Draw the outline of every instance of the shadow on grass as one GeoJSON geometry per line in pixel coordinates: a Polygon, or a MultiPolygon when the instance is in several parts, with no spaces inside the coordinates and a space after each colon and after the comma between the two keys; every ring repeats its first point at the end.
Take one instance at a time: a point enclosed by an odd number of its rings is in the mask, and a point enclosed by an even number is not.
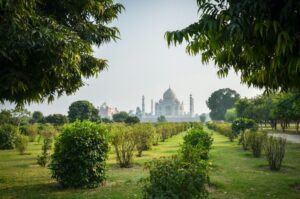
{"type": "Polygon", "coordinates": [[[258,169],[263,171],[275,173],[285,173],[296,170],[296,167],[288,165],[282,165],[280,170],[278,171],[270,170],[269,165],[265,164],[261,164],[257,166],[258,169]]]}

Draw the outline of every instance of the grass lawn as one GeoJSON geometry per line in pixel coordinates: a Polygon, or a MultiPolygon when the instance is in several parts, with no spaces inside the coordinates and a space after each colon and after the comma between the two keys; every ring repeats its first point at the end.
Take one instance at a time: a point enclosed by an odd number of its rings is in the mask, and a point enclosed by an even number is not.
{"type": "MultiPolygon", "coordinates": [[[[157,157],[172,155],[178,151],[178,147],[182,141],[183,133],[170,139],[149,151],[143,153],[143,157],[139,158],[135,158],[135,165],[129,169],[121,169],[117,167],[112,148],[108,162],[109,168],[107,181],[104,186],[94,189],[61,189],[55,181],[51,179],[49,170],[36,165],[36,156],[41,152],[41,144],[35,143],[30,143],[28,155],[19,155],[15,150],[0,151],[0,198],[73,198],[71,199],[93,198],[110,199],[141,198],[141,185],[140,180],[147,176],[147,172],[143,168],[143,163],[157,157]]],[[[265,157],[259,158],[253,158],[250,152],[244,151],[235,142],[231,143],[224,136],[214,133],[214,144],[211,153],[211,160],[214,166],[211,171],[211,181],[213,185],[210,191],[210,198],[226,198],[230,199],[237,198],[276,198],[289,199],[300,198],[300,190],[296,188],[296,184],[300,185],[300,144],[288,144],[284,165],[281,172],[272,172],[268,170],[265,157]]]]}

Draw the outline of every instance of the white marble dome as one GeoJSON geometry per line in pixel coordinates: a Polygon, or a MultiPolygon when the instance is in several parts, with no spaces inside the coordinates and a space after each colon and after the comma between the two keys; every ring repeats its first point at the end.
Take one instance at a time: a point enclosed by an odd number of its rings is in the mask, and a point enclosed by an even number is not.
{"type": "Polygon", "coordinates": [[[172,101],[176,100],[176,96],[174,92],[171,88],[170,88],[166,90],[163,95],[163,99],[166,100],[172,100],[172,101]]]}

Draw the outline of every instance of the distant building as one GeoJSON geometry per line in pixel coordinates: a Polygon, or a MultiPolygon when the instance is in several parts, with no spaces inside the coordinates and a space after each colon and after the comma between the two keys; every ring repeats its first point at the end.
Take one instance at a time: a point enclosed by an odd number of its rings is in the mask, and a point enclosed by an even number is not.
{"type": "Polygon", "coordinates": [[[108,106],[106,103],[104,103],[100,106],[99,111],[99,113],[101,118],[107,118],[112,119],[112,115],[117,113],[120,112],[116,109],[118,108],[108,106]]]}
{"type": "Polygon", "coordinates": [[[157,118],[162,115],[165,116],[168,122],[176,122],[195,121],[199,121],[199,117],[198,116],[194,114],[194,100],[191,94],[190,97],[190,104],[189,113],[184,113],[184,106],[183,102],[180,102],[177,98],[174,91],[170,88],[169,88],[164,92],[163,97],[163,99],[161,99],[157,102],[155,104],[155,114],[153,114],[153,100],[151,100],[151,113],[148,114],[144,112],[145,108],[145,98],[143,95],[142,100],[142,114],[137,114],[137,115],[143,123],[144,122],[157,122],[157,118]]]}

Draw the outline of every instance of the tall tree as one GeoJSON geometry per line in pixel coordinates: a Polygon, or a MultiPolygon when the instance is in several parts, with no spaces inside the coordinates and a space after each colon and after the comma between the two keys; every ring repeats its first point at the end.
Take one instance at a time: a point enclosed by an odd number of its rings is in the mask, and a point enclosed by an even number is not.
{"type": "Polygon", "coordinates": [[[57,1],[49,0],[28,0],[24,1],[8,0],[0,0],[0,44],[0,102],[5,100],[16,103],[20,105],[26,103],[43,101],[44,99],[53,100],[55,96],[68,95],[73,93],[85,84],[82,78],[88,78],[96,75],[102,70],[107,67],[107,60],[95,58],[93,54],[92,45],[100,46],[102,44],[118,38],[119,33],[117,27],[109,27],[108,24],[114,20],[123,9],[122,4],[115,4],[113,0],[83,0],[79,1],[61,0],[57,1]]]}
{"type": "Polygon", "coordinates": [[[95,115],[99,113],[98,112],[94,106],[93,104],[88,101],[84,100],[80,100],[80,101],[73,102],[69,107],[68,116],[70,122],[73,122],[77,120],[82,120],[80,121],[87,120],[96,121],[101,118],[97,115],[95,115]]]}
{"type": "Polygon", "coordinates": [[[203,62],[206,63],[212,59],[219,69],[218,75],[222,77],[226,76],[231,68],[241,74],[241,81],[249,85],[253,85],[268,90],[279,90],[300,89],[300,35],[300,0],[294,0],[283,1],[277,0],[245,0],[241,1],[225,0],[197,0],[200,16],[200,20],[181,30],[177,31],[167,32],[166,37],[169,45],[172,43],[176,45],[187,41],[187,52],[193,55],[201,53],[203,62]]]}
{"type": "Polygon", "coordinates": [[[234,90],[227,88],[223,88],[225,89],[220,89],[212,93],[206,103],[209,109],[211,110],[210,115],[211,119],[214,120],[223,120],[225,119],[224,115],[225,117],[226,110],[233,107],[235,103],[240,97],[240,95],[234,90]]]}
{"type": "Polygon", "coordinates": [[[127,112],[123,111],[120,112],[113,115],[113,121],[116,122],[125,122],[129,116],[127,112]]]}
{"type": "Polygon", "coordinates": [[[45,122],[48,123],[55,125],[62,125],[68,122],[68,120],[67,116],[60,114],[54,114],[50,115],[49,114],[46,118],[45,116],[45,122]]]}

